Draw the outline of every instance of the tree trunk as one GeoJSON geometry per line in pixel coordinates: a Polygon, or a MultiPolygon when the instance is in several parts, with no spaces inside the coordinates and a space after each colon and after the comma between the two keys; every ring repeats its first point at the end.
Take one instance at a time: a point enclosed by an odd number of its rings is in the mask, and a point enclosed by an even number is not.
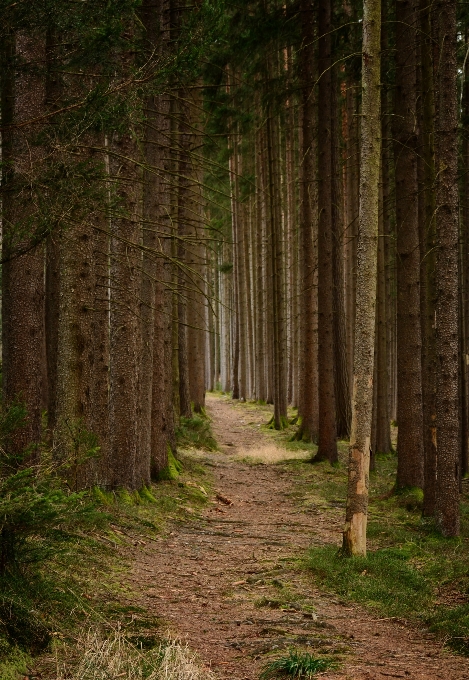
{"type": "Polygon", "coordinates": [[[377,268],[380,148],[381,139],[380,120],[380,53],[381,5],[380,0],[364,0],[362,68],[362,103],[359,224],[357,286],[357,307],[354,364],[354,375],[352,413],[352,427],[350,444],[346,520],[343,536],[343,553],[348,556],[366,554],[366,534],[369,478],[369,465],[373,393],[375,315],[377,268]]]}
{"type": "Polygon", "coordinates": [[[139,302],[140,290],[140,260],[138,247],[140,240],[140,197],[138,188],[141,183],[137,164],[133,161],[138,157],[134,135],[130,131],[112,139],[110,149],[110,171],[120,201],[119,212],[113,216],[111,224],[111,261],[110,270],[111,284],[110,307],[110,402],[109,415],[110,453],[113,463],[111,482],[113,488],[138,488],[142,481],[136,473],[139,469],[138,454],[139,431],[138,414],[138,382],[140,342],[139,302]]]}
{"type": "Polygon", "coordinates": [[[336,433],[336,409],[334,375],[334,349],[333,260],[334,253],[332,219],[332,147],[333,141],[331,137],[332,119],[332,69],[331,47],[332,11],[331,0],[320,0],[318,13],[319,27],[319,70],[320,76],[318,92],[318,101],[322,103],[319,109],[318,134],[318,156],[319,160],[318,205],[319,216],[318,235],[318,354],[321,359],[318,364],[319,415],[317,460],[329,460],[332,464],[338,460],[336,433]]]}
{"type": "Polygon", "coordinates": [[[314,89],[316,52],[315,43],[315,17],[313,3],[309,0],[304,0],[301,7],[303,34],[303,43],[300,55],[301,61],[302,101],[302,151],[301,186],[300,257],[300,283],[299,287],[301,296],[300,341],[300,351],[301,361],[299,413],[301,423],[297,437],[306,441],[317,441],[318,427],[318,363],[317,340],[317,250],[316,242],[317,232],[317,102],[314,89]]]}
{"type": "Polygon", "coordinates": [[[399,488],[423,486],[423,428],[421,366],[420,285],[420,254],[419,249],[416,117],[417,84],[416,80],[417,66],[416,32],[417,12],[416,0],[398,0],[396,7],[396,85],[394,126],[397,248],[397,360],[398,382],[397,414],[398,428],[398,459],[397,484],[399,488]]]}
{"type": "Polygon", "coordinates": [[[432,58],[433,47],[431,21],[431,8],[426,4],[425,0],[421,0],[420,6],[421,16],[421,33],[420,44],[421,48],[422,112],[421,122],[422,152],[424,171],[424,186],[420,196],[424,204],[424,220],[420,254],[423,267],[422,283],[421,287],[423,316],[422,327],[422,381],[424,432],[424,498],[423,515],[429,517],[434,515],[436,491],[436,381],[437,367],[435,321],[436,289],[436,222],[434,132],[435,106],[434,95],[434,80],[432,58]]]}
{"type": "Polygon", "coordinates": [[[436,408],[437,478],[435,514],[437,523],[444,536],[455,536],[459,534],[459,486],[460,464],[459,382],[458,347],[459,336],[458,293],[459,278],[458,265],[458,200],[457,161],[458,157],[457,130],[457,107],[456,4],[448,0],[441,0],[436,4],[434,18],[439,55],[437,72],[436,117],[436,147],[439,166],[436,197],[437,275],[436,330],[437,371],[436,408]]]}
{"type": "Polygon", "coordinates": [[[46,383],[44,280],[44,249],[34,213],[36,184],[42,172],[43,151],[34,138],[41,132],[38,123],[21,128],[13,127],[44,114],[45,80],[35,71],[45,60],[45,45],[41,37],[23,33],[16,36],[6,25],[1,47],[2,67],[1,101],[2,139],[2,270],[2,352],[3,398],[6,406],[19,402],[23,403],[27,411],[25,423],[14,432],[11,438],[11,453],[21,455],[29,445],[34,459],[41,440],[41,411],[45,407],[46,383]],[[21,72],[15,71],[18,58],[21,62],[21,72]]]}

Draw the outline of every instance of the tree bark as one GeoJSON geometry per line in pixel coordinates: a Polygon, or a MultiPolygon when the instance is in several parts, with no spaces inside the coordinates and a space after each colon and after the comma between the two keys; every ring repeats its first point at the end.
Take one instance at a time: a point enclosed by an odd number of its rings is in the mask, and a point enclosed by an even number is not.
{"type": "Polygon", "coordinates": [[[3,397],[6,407],[18,402],[24,403],[27,413],[25,423],[12,434],[10,444],[12,453],[20,455],[30,446],[33,459],[37,456],[41,437],[41,411],[45,407],[46,383],[44,282],[45,253],[34,212],[36,184],[42,172],[43,151],[35,139],[40,132],[38,123],[19,128],[13,127],[44,114],[45,80],[37,71],[39,64],[45,63],[45,43],[41,37],[22,33],[16,34],[6,25],[1,46],[2,67],[1,98],[2,141],[2,256],[4,260],[2,267],[2,353],[3,397]],[[21,71],[15,70],[18,58],[21,62],[21,71]]]}
{"type": "Polygon", "coordinates": [[[396,86],[394,123],[397,250],[397,360],[398,382],[397,412],[398,432],[398,459],[397,484],[399,488],[423,486],[423,428],[421,362],[420,290],[420,263],[418,217],[418,202],[416,105],[417,95],[417,50],[416,39],[417,5],[416,0],[398,0],[396,6],[396,86]]]}
{"type": "Polygon", "coordinates": [[[349,556],[366,554],[366,538],[369,474],[370,445],[373,398],[374,351],[378,227],[380,150],[381,142],[380,117],[380,55],[381,5],[380,0],[365,0],[363,22],[361,152],[360,175],[360,201],[357,280],[357,306],[354,363],[354,376],[352,410],[352,428],[350,441],[346,522],[343,534],[343,554],[349,556]]]}
{"type": "Polygon", "coordinates": [[[315,40],[315,17],[313,3],[309,0],[303,0],[301,7],[303,34],[303,42],[300,55],[302,88],[302,148],[301,187],[300,256],[300,283],[299,287],[301,296],[300,338],[300,352],[301,360],[299,414],[301,422],[296,438],[316,442],[318,434],[318,357],[317,334],[317,247],[316,243],[317,231],[317,100],[314,88],[316,55],[315,40]]]}
{"type": "Polygon", "coordinates": [[[140,341],[139,299],[140,291],[140,219],[141,199],[138,188],[141,184],[138,167],[135,161],[138,157],[134,132],[130,130],[111,140],[110,149],[110,171],[120,203],[117,213],[113,215],[111,225],[111,239],[110,272],[111,284],[110,307],[110,400],[109,414],[110,454],[114,465],[110,479],[112,488],[138,489],[142,481],[137,474],[139,467],[137,458],[139,437],[138,412],[138,384],[140,341]]]}
{"type": "Polygon", "coordinates": [[[437,274],[436,331],[437,371],[436,410],[437,476],[435,515],[437,523],[444,536],[455,536],[459,534],[459,486],[460,464],[459,380],[458,347],[459,338],[458,291],[459,280],[458,261],[458,201],[457,162],[458,155],[457,132],[457,101],[456,4],[450,0],[441,0],[436,4],[434,17],[438,50],[436,108],[436,154],[438,165],[436,200],[437,274]]]}
{"type": "Polygon", "coordinates": [[[318,205],[319,216],[318,235],[318,355],[321,359],[318,364],[319,419],[318,428],[318,449],[315,460],[329,460],[332,464],[338,460],[336,433],[336,409],[334,375],[334,350],[333,263],[332,196],[332,147],[333,141],[331,137],[332,119],[332,68],[331,45],[332,14],[331,0],[320,0],[318,13],[319,47],[319,79],[318,99],[321,104],[319,109],[318,132],[318,156],[319,160],[318,205]]]}

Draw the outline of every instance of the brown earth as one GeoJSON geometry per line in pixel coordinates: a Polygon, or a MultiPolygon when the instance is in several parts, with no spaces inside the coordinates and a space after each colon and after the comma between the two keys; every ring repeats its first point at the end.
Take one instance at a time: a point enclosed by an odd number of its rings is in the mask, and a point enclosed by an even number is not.
{"type": "Polygon", "coordinates": [[[469,660],[450,653],[432,636],[403,621],[378,618],[358,606],[343,602],[317,588],[312,577],[295,566],[295,560],[311,544],[340,543],[344,508],[302,508],[295,501],[295,487],[287,464],[253,464],[242,459],[253,455],[258,459],[274,460],[279,451],[260,427],[266,413],[243,404],[235,405],[226,398],[208,395],[207,406],[221,451],[211,454],[194,453],[213,471],[215,493],[210,505],[198,519],[174,526],[170,534],[147,546],[134,560],[133,584],[142,594],[142,602],[166,623],[168,630],[186,641],[219,679],[257,680],[261,667],[272,654],[294,645],[317,653],[332,652],[342,658],[340,670],[323,674],[322,678],[357,680],[404,678],[419,680],[469,679],[469,660]],[[215,498],[216,493],[233,502],[230,506],[215,498]]]}

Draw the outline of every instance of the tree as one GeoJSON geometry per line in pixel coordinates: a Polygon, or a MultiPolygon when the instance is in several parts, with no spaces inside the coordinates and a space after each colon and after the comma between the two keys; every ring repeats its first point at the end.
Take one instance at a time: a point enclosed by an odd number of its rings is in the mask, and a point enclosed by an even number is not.
{"type": "Polygon", "coordinates": [[[1,46],[2,68],[1,95],[2,150],[2,376],[3,401],[7,405],[22,401],[27,413],[23,426],[16,430],[12,443],[13,453],[20,454],[32,445],[31,453],[35,456],[42,438],[41,417],[47,399],[45,342],[44,271],[45,265],[43,240],[44,234],[39,205],[43,202],[38,196],[38,179],[44,169],[44,149],[40,144],[41,122],[28,126],[24,132],[20,127],[33,119],[39,119],[44,114],[45,86],[45,74],[41,67],[45,62],[45,40],[39,32],[17,31],[15,26],[8,23],[7,19],[1,46]]]}
{"type": "Polygon", "coordinates": [[[397,314],[398,428],[398,464],[397,487],[423,487],[423,434],[420,307],[420,268],[417,166],[417,46],[416,39],[418,6],[416,0],[399,0],[396,4],[396,71],[395,110],[393,132],[394,137],[397,235],[397,314]]]}
{"type": "Polygon", "coordinates": [[[318,355],[321,359],[318,364],[319,415],[318,430],[318,449],[316,460],[329,460],[332,464],[338,460],[336,433],[336,406],[334,376],[334,359],[333,258],[334,254],[332,216],[332,186],[333,182],[332,147],[332,117],[336,114],[332,110],[332,60],[331,56],[332,44],[331,36],[332,6],[331,0],[320,0],[318,12],[319,54],[319,76],[318,99],[320,103],[318,123],[318,161],[319,165],[318,200],[319,221],[318,226],[318,355]]]}
{"type": "Polygon", "coordinates": [[[357,305],[355,335],[353,396],[352,405],[352,427],[349,452],[348,483],[346,521],[343,536],[343,554],[349,556],[366,554],[366,536],[371,430],[373,395],[375,316],[377,271],[377,255],[379,192],[379,177],[381,146],[380,113],[380,55],[381,5],[380,0],[365,0],[363,22],[362,71],[362,102],[359,223],[357,254],[358,258],[357,279],[357,305]]]}
{"type": "Polygon", "coordinates": [[[458,261],[458,209],[457,158],[458,150],[457,127],[457,96],[456,81],[457,65],[456,42],[457,29],[456,20],[456,4],[448,0],[440,0],[436,6],[433,18],[438,49],[436,96],[436,156],[438,163],[436,190],[437,293],[435,316],[437,364],[436,393],[436,426],[437,478],[435,508],[436,521],[444,536],[455,536],[459,534],[460,423],[459,418],[459,324],[458,295],[459,278],[458,261]]]}

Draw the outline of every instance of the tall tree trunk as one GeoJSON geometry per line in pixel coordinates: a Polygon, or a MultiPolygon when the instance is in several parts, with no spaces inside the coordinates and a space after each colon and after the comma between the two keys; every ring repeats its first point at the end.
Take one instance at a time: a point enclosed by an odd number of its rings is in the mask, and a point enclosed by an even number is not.
{"type": "Polygon", "coordinates": [[[45,62],[45,45],[41,36],[21,34],[15,35],[10,27],[5,26],[1,47],[2,72],[1,79],[2,161],[2,296],[2,350],[3,400],[7,406],[19,401],[23,403],[27,411],[25,423],[13,434],[11,444],[13,453],[22,454],[28,445],[33,445],[33,458],[41,441],[41,411],[45,407],[46,383],[44,280],[44,250],[34,214],[35,198],[35,184],[40,178],[43,152],[35,140],[40,131],[38,124],[20,128],[15,126],[44,114],[45,80],[40,74],[39,65],[45,62]],[[18,59],[21,63],[21,72],[16,71],[18,59]]]}
{"type": "MultiPolygon", "coordinates": [[[[269,211],[268,233],[271,274],[271,291],[272,347],[273,369],[272,375],[273,383],[274,417],[273,421],[275,429],[284,429],[287,419],[287,376],[285,319],[284,280],[284,256],[281,213],[281,196],[279,158],[279,139],[278,118],[269,106],[266,123],[267,141],[268,175],[268,199],[270,204],[269,211]]],[[[269,72],[272,78],[274,72],[274,65],[270,64],[269,72]]]]}
{"type": "Polygon", "coordinates": [[[340,133],[339,118],[341,114],[338,94],[337,69],[333,67],[331,82],[332,113],[331,124],[331,145],[332,188],[331,192],[332,202],[332,214],[333,250],[332,263],[333,270],[334,346],[334,375],[336,410],[337,423],[336,428],[338,437],[342,439],[349,439],[350,430],[351,408],[347,360],[345,308],[344,303],[344,268],[342,243],[343,235],[343,220],[341,187],[342,183],[340,160],[340,133]]]}
{"type": "Polygon", "coordinates": [[[187,313],[188,359],[189,385],[191,402],[196,413],[202,413],[205,407],[205,346],[206,338],[205,313],[206,304],[205,291],[205,275],[206,259],[204,235],[204,216],[202,186],[202,169],[200,163],[198,149],[201,145],[202,133],[200,119],[202,107],[199,84],[197,82],[194,89],[185,93],[186,102],[182,102],[182,133],[187,142],[188,155],[186,169],[187,192],[184,218],[189,237],[185,251],[185,261],[188,268],[187,313]]]}
{"type": "Polygon", "coordinates": [[[381,0],[365,0],[363,22],[362,79],[362,102],[359,227],[357,283],[357,305],[352,413],[352,429],[350,442],[346,522],[343,535],[343,554],[348,555],[365,555],[368,499],[370,446],[373,397],[374,347],[377,266],[377,255],[379,191],[380,145],[381,140],[380,119],[380,56],[381,0]]]}
{"type": "Polygon", "coordinates": [[[421,24],[420,46],[421,50],[422,112],[421,122],[422,152],[424,171],[424,186],[420,196],[424,204],[424,220],[420,254],[423,267],[422,286],[421,284],[423,318],[422,325],[422,377],[424,436],[424,499],[423,514],[428,517],[433,516],[435,509],[436,485],[436,381],[437,367],[435,321],[436,289],[436,223],[434,131],[435,106],[434,95],[434,79],[432,59],[433,46],[431,20],[431,9],[424,0],[420,1],[421,24]]]}
{"type": "Polygon", "coordinates": [[[436,414],[437,478],[435,514],[438,526],[445,537],[459,535],[459,486],[460,464],[459,382],[458,345],[459,340],[458,287],[459,283],[458,260],[458,202],[457,165],[458,152],[457,135],[457,107],[456,4],[450,0],[441,0],[436,4],[434,18],[438,50],[436,108],[436,148],[439,167],[437,178],[436,208],[437,266],[436,337],[437,365],[436,414]]]}
{"type": "Polygon", "coordinates": [[[398,392],[397,412],[398,430],[398,456],[397,487],[423,487],[423,428],[421,366],[420,285],[420,263],[418,217],[418,202],[416,105],[417,95],[417,49],[416,40],[417,0],[398,0],[396,4],[396,85],[394,126],[397,241],[397,350],[398,392]]]}
{"type": "Polygon", "coordinates": [[[334,253],[332,219],[332,147],[333,141],[331,137],[332,119],[332,60],[331,53],[332,5],[331,0],[320,0],[318,13],[319,27],[319,70],[320,76],[318,92],[318,99],[321,104],[319,110],[318,133],[318,156],[319,160],[318,205],[319,216],[318,235],[318,352],[320,357],[318,374],[319,404],[318,447],[316,460],[328,460],[332,463],[338,460],[336,433],[336,409],[334,375],[334,348],[333,259],[334,253]]]}
{"type": "Polygon", "coordinates": [[[111,482],[113,488],[125,487],[131,489],[138,488],[142,481],[137,474],[139,469],[138,454],[139,431],[138,416],[138,384],[140,341],[139,299],[140,293],[140,217],[141,199],[138,188],[141,183],[137,162],[137,149],[134,135],[129,131],[110,141],[110,176],[116,184],[116,191],[120,201],[119,212],[113,216],[111,224],[111,240],[110,271],[111,284],[110,307],[110,402],[109,415],[110,453],[113,463],[111,482]]]}
{"type": "Polygon", "coordinates": [[[92,226],[87,222],[69,228],[60,238],[60,303],[58,337],[57,397],[56,424],[54,435],[55,447],[61,457],[72,456],[73,466],[68,474],[69,483],[74,489],[84,488],[97,480],[93,478],[89,465],[84,465],[87,452],[94,445],[90,438],[92,426],[92,364],[93,348],[92,333],[93,307],[95,295],[95,277],[92,226]]]}
{"type": "Polygon", "coordinates": [[[306,441],[317,441],[318,427],[318,363],[317,340],[317,252],[315,240],[317,235],[317,102],[314,89],[316,52],[315,43],[315,21],[314,6],[311,0],[303,0],[301,7],[303,34],[302,38],[303,42],[300,55],[301,63],[302,97],[302,148],[301,189],[300,254],[300,288],[301,299],[300,352],[301,360],[299,414],[301,422],[297,437],[306,441]]]}

